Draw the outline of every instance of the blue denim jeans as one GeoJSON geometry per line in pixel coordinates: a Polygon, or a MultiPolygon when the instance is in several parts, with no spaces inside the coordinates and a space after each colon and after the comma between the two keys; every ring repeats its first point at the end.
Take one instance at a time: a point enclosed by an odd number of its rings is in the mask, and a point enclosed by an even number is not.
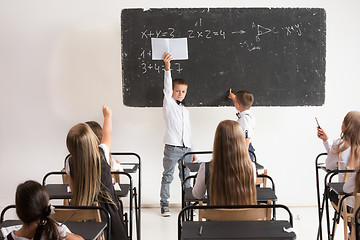
{"type": "MultiPolygon", "coordinates": [[[[176,163],[178,163],[179,175],[181,182],[189,175],[189,171],[186,167],[184,173],[185,177],[182,176],[182,158],[184,154],[191,151],[190,148],[165,145],[164,150],[163,166],[164,170],[162,176],[160,195],[160,203],[161,207],[167,206],[169,205],[170,191],[170,185],[173,180],[174,176],[173,177],[176,163]]],[[[192,161],[192,155],[187,155],[184,162],[187,163],[192,161]]],[[[185,186],[186,187],[190,187],[189,180],[185,186]]]]}

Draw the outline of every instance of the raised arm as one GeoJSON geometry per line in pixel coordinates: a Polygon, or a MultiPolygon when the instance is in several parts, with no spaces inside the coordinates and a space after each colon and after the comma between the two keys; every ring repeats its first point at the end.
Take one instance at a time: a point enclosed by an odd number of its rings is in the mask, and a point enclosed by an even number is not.
{"type": "Polygon", "coordinates": [[[228,98],[230,98],[233,102],[235,106],[236,99],[235,94],[232,93],[232,89],[230,87],[228,98]]]}
{"type": "Polygon", "coordinates": [[[164,81],[164,99],[168,99],[172,97],[173,92],[172,85],[172,81],[170,69],[171,69],[171,60],[173,59],[170,53],[164,53],[163,60],[165,64],[164,81]]]}
{"type": "Polygon", "coordinates": [[[318,138],[324,141],[324,142],[328,140],[328,137],[325,131],[319,126],[318,128],[317,126],[317,134],[318,138]]]}
{"type": "Polygon", "coordinates": [[[173,58],[171,54],[170,53],[166,53],[165,51],[163,58],[163,60],[165,64],[165,70],[168,71],[170,70],[171,65],[171,61],[173,58]]]}
{"type": "Polygon", "coordinates": [[[104,118],[103,129],[103,134],[102,138],[101,143],[107,145],[107,146],[110,152],[111,146],[111,141],[112,123],[112,112],[110,108],[106,105],[104,105],[102,109],[104,118]]]}

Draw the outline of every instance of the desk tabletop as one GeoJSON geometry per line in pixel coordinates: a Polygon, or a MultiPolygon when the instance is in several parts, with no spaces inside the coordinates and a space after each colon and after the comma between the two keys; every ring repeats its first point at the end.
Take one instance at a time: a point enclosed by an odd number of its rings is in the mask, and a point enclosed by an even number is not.
{"type": "MultiPolygon", "coordinates": [[[[103,232],[106,227],[107,224],[104,222],[67,222],[66,225],[70,230],[73,233],[81,236],[86,240],[93,240],[97,239],[102,232],[103,232]]],[[[7,227],[16,225],[20,225],[22,223],[18,220],[7,220],[0,224],[0,228],[3,227],[7,227]]],[[[0,230],[0,240],[1,240],[5,239],[0,230]]]]}
{"type": "MultiPolygon", "coordinates": [[[[66,184],[49,184],[45,185],[45,188],[49,194],[51,200],[52,199],[71,199],[72,193],[67,191],[68,187],[68,185],[66,184]]],[[[130,188],[130,184],[120,184],[120,189],[122,190],[116,190],[115,192],[118,197],[126,197],[128,193],[130,188]]]]}
{"type": "Polygon", "coordinates": [[[126,173],[134,173],[138,170],[139,164],[137,163],[120,163],[123,168],[123,171],[126,173]]]}
{"type": "Polygon", "coordinates": [[[343,191],[343,187],[345,183],[343,182],[332,182],[328,183],[328,185],[330,188],[331,189],[339,195],[343,195],[347,194],[343,191]]]}
{"type": "MultiPolygon", "coordinates": [[[[258,187],[256,188],[257,194],[257,201],[260,202],[267,202],[268,200],[273,201],[277,201],[277,197],[273,189],[269,188],[258,188],[258,187]]],[[[185,191],[185,201],[190,202],[198,201],[199,199],[197,199],[192,195],[192,188],[186,188],[185,191]]],[[[200,199],[201,200],[205,202],[207,202],[207,200],[205,197],[204,199],[200,199]]]]}
{"type": "Polygon", "coordinates": [[[283,230],[284,226],[286,229],[292,227],[288,221],[206,221],[202,222],[194,221],[187,221],[183,223],[182,228],[181,239],[185,240],[204,239],[219,240],[230,239],[234,240],[235,239],[296,239],[296,234],[293,232],[288,233],[283,230]],[[200,229],[202,225],[201,234],[200,233],[200,229]]]}

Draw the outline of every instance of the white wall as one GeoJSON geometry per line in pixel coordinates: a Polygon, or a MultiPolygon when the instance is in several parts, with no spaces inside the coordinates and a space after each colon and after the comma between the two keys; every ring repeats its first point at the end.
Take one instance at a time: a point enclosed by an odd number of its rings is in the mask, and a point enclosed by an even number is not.
{"type": "MultiPolygon", "coordinates": [[[[327,10],[327,38],[326,97],[325,104],[320,107],[253,107],[257,119],[256,150],[259,162],[265,165],[276,184],[279,202],[291,205],[316,205],[314,160],[316,155],[324,150],[321,141],[316,138],[315,115],[332,138],[339,137],[342,118],[349,110],[359,110],[359,82],[358,73],[360,65],[359,30],[360,15],[358,11],[360,4],[359,0],[337,1],[279,1],[231,0],[227,1],[209,0],[192,1],[184,0],[176,4],[169,1],[125,1],[71,0],[54,1],[46,0],[18,1],[0,0],[0,95],[1,99],[0,136],[0,207],[13,203],[16,185],[28,179],[41,180],[46,172],[61,169],[66,153],[65,138],[69,128],[79,122],[90,120],[102,121],[101,106],[107,103],[113,110],[113,151],[133,151],[141,155],[143,163],[143,203],[158,205],[161,180],[164,125],[161,108],[126,108],[122,102],[122,84],[120,50],[120,12],[122,8],[177,7],[321,7],[327,10]]],[[[234,109],[230,107],[217,108],[190,108],[195,150],[211,150],[215,128],[222,119],[234,119],[234,109]]],[[[172,185],[172,202],[180,203],[180,184],[177,176],[172,185]]]]}

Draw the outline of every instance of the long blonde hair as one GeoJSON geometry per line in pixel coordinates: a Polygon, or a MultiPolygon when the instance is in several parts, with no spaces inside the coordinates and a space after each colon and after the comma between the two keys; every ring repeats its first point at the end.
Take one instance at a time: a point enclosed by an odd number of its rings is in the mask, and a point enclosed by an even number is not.
{"type": "Polygon", "coordinates": [[[348,158],[347,166],[348,166],[352,169],[359,167],[360,147],[360,112],[356,111],[355,111],[348,112],[343,121],[343,130],[341,136],[339,147],[339,151],[338,154],[339,154],[345,150],[350,147],[351,148],[350,153],[349,160],[348,158]]]}
{"type": "Polygon", "coordinates": [[[66,141],[67,147],[71,155],[69,162],[71,171],[72,187],[72,205],[83,205],[87,206],[92,205],[97,198],[100,191],[101,179],[101,168],[100,155],[97,137],[88,125],[84,123],[79,123],[70,129],[66,141]]]}
{"type": "Polygon", "coordinates": [[[254,170],[249,155],[244,136],[243,130],[237,122],[230,120],[227,120],[220,122],[216,130],[213,151],[213,158],[210,164],[210,201],[212,205],[245,205],[256,204],[256,191],[254,179],[254,170]]]}

